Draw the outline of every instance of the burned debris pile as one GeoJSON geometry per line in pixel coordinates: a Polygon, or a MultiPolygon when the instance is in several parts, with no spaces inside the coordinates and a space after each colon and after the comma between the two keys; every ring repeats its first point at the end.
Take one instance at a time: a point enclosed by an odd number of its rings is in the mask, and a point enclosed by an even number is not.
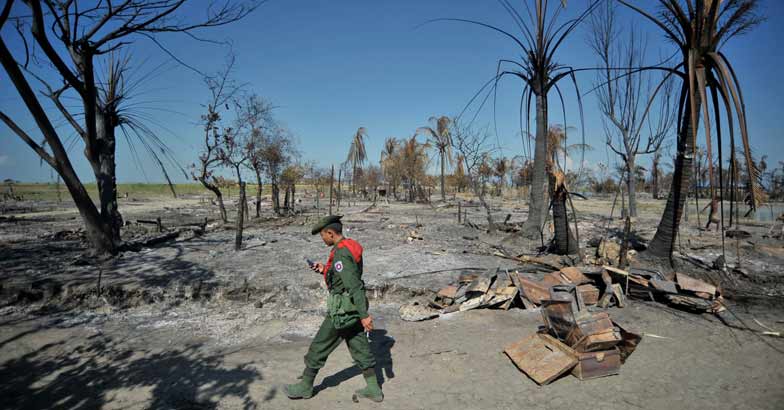
{"type": "Polygon", "coordinates": [[[539,384],[547,384],[568,372],[582,380],[618,374],[620,368],[642,339],[642,335],[611,319],[605,309],[611,306],[623,308],[629,298],[655,301],[696,313],[719,313],[725,310],[719,289],[715,286],[680,273],[669,276],[656,271],[634,268],[624,270],[609,266],[577,268],[570,265],[535,278],[533,274],[497,269],[481,275],[470,273],[461,274],[456,283],[441,289],[425,302],[415,301],[401,307],[399,312],[402,320],[413,321],[425,320],[460,311],[485,308],[507,310],[514,307],[541,311],[543,325],[537,333],[505,347],[504,351],[517,367],[539,384]]]}

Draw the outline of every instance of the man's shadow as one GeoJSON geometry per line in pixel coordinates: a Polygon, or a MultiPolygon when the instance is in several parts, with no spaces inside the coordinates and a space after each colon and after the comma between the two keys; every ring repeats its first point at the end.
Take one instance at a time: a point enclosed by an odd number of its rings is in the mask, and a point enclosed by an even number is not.
{"type": "MultiPolygon", "coordinates": [[[[395,343],[394,339],[388,335],[387,331],[383,329],[376,329],[371,332],[371,351],[373,352],[376,362],[375,370],[379,385],[382,386],[387,379],[391,379],[395,377],[391,350],[395,343]]],[[[358,366],[353,365],[331,375],[325,377],[319,385],[314,387],[314,393],[317,393],[325,389],[337,386],[343,382],[362,374],[358,366]]]]}

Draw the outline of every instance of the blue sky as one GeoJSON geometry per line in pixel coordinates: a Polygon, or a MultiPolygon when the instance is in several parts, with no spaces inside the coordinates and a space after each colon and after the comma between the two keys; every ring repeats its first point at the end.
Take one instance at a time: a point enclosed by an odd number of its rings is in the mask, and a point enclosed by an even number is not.
{"type": "MultiPolygon", "coordinates": [[[[486,29],[455,22],[441,22],[418,27],[428,19],[449,17],[477,19],[514,31],[514,23],[495,1],[443,0],[356,1],[352,0],[271,0],[244,20],[233,25],[201,33],[211,39],[231,41],[237,60],[236,78],[277,105],[276,116],[295,133],[303,160],[314,160],[325,166],[344,161],[351,137],[359,125],[369,129],[368,150],[371,161],[377,162],[383,141],[388,137],[408,137],[432,115],[453,115],[459,113],[482,84],[494,75],[498,58],[520,58],[513,42],[486,29]]],[[[147,40],[139,39],[128,50],[141,62],[134,67],[138,76],[155,70],[155,74],[139,88],[135,101],[149,119],[149,124],[174,151],[180,163],[187,166],[197,158],[201,133],[198,120],[208,95],[200,76],[174,63],[147,40]]],[[[784,59],[779,42],[784,38],[781,26],[776,24],[784,14],[782,1],[763,1],[763,11],[769,20],[747,35],[735,39],[724,49],[738,72],[746,101],[752,145],[758,155],[768,155],[770,164],[784,159],[784,152],[779,147],[782,82],[775,80],[784,59]]],[[[50,181],[52,173],[20,139],[4,126],[0,126],[0,179],[11,178],[26,181],[50,181]]],[[[518,80],[508,79],[501,82],[496,113],[499,133],[496,141],[506,156],[522,154],[517,112],[522,85],[518,80]]],[[[212,73],[222,65],[227,48],[208,45],[177,34],[159,37],[181,59],[203,71],[212,73]]],[[[595,148],[585,156],[590,164],[617,160],[605,148],[601,119],[593,94],[585,97],[586,141],[595,148]]],[[[118,179],[122,182],[158,182],[164,179],[150,160],[136,165],[124,140],[118,144],[118,179]]],[[[573,33],[557,55],[557,61],[576,67],[593,67],[598,61],[586,44],[587,24],[573,33]]],[[[0,109],[8,114],[33,135],[40,135],[4,72],[0,70],[0,109]]],[[[622,8],[621,19],[647,32],[651,57],[671,54],[675,49],[646,21],[622,8]]],[[[79,174],[86,182],[94,179],[78,145],[71,152],[79,174]]],[[[573,126],[579,119],[573,88],[565,82],[568,122],[573,126]]],[[[1,34],[15,52],[22,50],[17,36],[6,27],[1,34]]],[[[552,94],[550,123],[563,123],[557,98],[552,94]]],[[[478,116],[477,125],[493,125],[493,111],[490,105],[478,116]]],[[[570,1],[565,16],[572,16],[584,8],[588,1],[570,1]]],[[[594,83],[594,74],[586,73],[577,79],[583,93],[594,83]]],[[[183,11],[188,18],[200,15],[195,2],[183,11]]],[[[185,180],[181,173],[173,173],[179,183],[185,180]]],[[[521,0],[511,2],[522,7],[521,0]]],[[[65,136],[71,131],[62,127],[65,136]]]]}

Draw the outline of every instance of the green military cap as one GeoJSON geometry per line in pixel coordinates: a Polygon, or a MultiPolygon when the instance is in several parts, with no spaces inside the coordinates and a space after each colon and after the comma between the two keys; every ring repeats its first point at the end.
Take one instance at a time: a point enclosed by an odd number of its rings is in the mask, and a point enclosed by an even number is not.
{"type": "Polygon", "coordinates": [[[341,220],[342,216],[340,215],[330,215],[320,219],[313,227],[311,232],[313,236],[319,233],[324,229],[329,226],[335,224],[341,224],[341,220]]]}

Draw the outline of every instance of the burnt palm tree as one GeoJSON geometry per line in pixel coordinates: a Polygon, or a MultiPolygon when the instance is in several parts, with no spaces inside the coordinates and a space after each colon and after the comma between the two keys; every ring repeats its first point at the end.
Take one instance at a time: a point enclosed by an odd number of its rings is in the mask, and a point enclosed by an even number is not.
{"type": "MultiPolygon", "coordinates": [[[[703,118],[707,153],[711,153],[711,131],[716,131],[719,162],[722,163],[721,109],[725,110],[730,134],[730,148],[735,146],[735,119],[740,131],[746,165],[751,210],[755,210],[762,196],[758,182],[759,172],[752,159],[748,136],[744,102],[738,78],[728,58],[720,50],[725,43],[737,35],[745,33],[763,20],[757,13],[759,0],[658,0],[660,11],[657,17],[625,0],[618,1],[637,12],[655,24],[678,48],[682,60],[673,67],[657,89],[671,76],[678,76],[682,81],[678,112],[678,137],[673,180],[665,210],[649,249],[650,254],[659,257],[671,257],[689,186],[700,114],[703,118]],[[714,129],[711,123],[711,116],[716,125],[714,129]]],[[[713,162],[708,159],[709,183],[713,184],[712,173],[713,162]]],[[[719,185],[723,187],[723,178],[719,172],[719,185]]]]}
{"type": "Polygon", "coordinates": [[[352,140],[346,162],[351,164],[352,168],[352,193],[356,195],[356,184],[358,176],[358,170],[367,158],[364,139],[368,137],[366,127],[359,127],[352,139],[352,140]]]}
{"type": "Polygon", "coordinates": [[[566,155],[571,151],[578,148],[577,146],[565,146],[566,138],[566,128],[555,125],[548,129],[548,155],[547,160],[548,182],[548,190],[551,197],[551,203],[553,215],[554,233],[553,251],[559,254],[572,254],[578,251],[578,244],[569,226],[567,210],[567,202],[569,193],[566,184],[566,177],[558,158],[559,154],[564,154],[564,166],[566,155]]]}
{"type": "Polygon", "coordinates": [[[566,39],[600,2],[592,1],[577,17],[558,24],[559,17],[566,5],[566,1],[530,0],[523,1],[526,11],[520,11],[511,4],[509,0],[498,0],[520,31],[516,35],[495,26],[478,21],[463,19],[437,19],[432,21],[457,21],[482,26],[503,35],[515,43],[519,48],[522,58],[518,60],[506,59],[499,59],[496,75],[484,85],[469,103],[470,104],[489,87],[487,94],[482,103],[497,89],[498,81],[505,76],[513,76],[523,81],[520,105],[521,111],[521,129],[524,104],[530,110],[531,100],[535,99],[536,111],[536,131],[532,185],[530,192],[529,215],[521,233],[528,238],[539,238],[545,217],[548,210],[547,195],[547,171],[548,97],[553,91],[563,103],[559,82],[564,79],[572,80],[576,88],[575,70],[571,67],[560,64],[555,60],[555,54],[566,39]]]}
{"type": "Polygon", "coordinates": [[[390,137],[385,140],[383,149],[381,153],[380,163],[382,174],[387,184],[387,195],[393,194],[396,198],[397,175],[398,173],[395,166],[396,159],[397,159],[399,143],[394,137],[390,137]]]}
{"type": "Polygon", "coordinates": [[[440,117],[432,117],[428,120],[436,126],[431,126],[421,127],[416,130],[416,134],[426,134],[431,146],[438,151],[440,161],[440,188],[442,201],[446,201],[445,190],[445,165],[453,166],[452,143],[451,136],[449,127],[451,122],[450,118],[445,116],[440,117]]]}

